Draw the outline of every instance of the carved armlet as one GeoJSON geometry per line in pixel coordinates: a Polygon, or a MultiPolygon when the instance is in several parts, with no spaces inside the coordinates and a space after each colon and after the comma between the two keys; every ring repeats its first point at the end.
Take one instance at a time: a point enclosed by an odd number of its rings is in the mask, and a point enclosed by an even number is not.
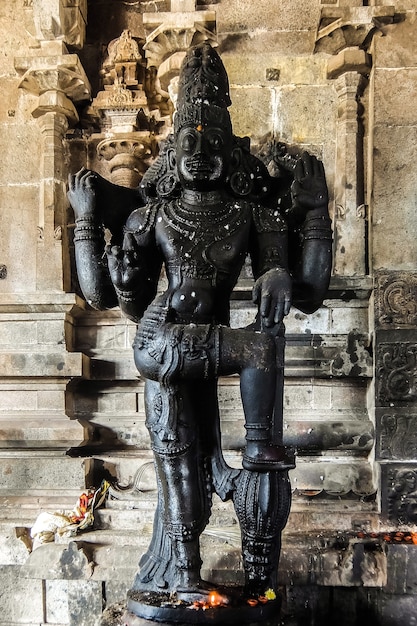
{"type": "Polygon", "coordinates": [[[75,219],[74,242],[85,241],[98,241],[102,240],[103,236],[102,226],[98,224],[93,216],[86,216],[75,219]]]}
{"type": "Polygon", "coordinates": [[[307,212],[307,215],[301,230],[301,237],[302,241],[315,240],[332,240],[332,236],[331,221],[328,215],[316,215],[310,216],[307,212]]]}

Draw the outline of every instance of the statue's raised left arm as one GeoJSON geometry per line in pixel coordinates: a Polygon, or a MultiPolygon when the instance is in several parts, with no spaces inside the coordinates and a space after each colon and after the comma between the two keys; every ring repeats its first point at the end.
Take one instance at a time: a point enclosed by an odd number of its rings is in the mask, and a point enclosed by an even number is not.
{"type": "Polygon", "coordinates": [[[130,214],[138,207],[142,206],[144,202],[137,189],[129,189],[112,184],[93,171],[83,168],[78,173],[69,176],[68,198],[74,211],[75,221],[74,240],[76,269],[81,290],[87,302],[95,309],[102,310],[114,307],[120,303],[109,269],[107,256],[105,252],[105,229],[108,229],[112,247],[122,246],[124,237],[124,226],[130,214]]]}

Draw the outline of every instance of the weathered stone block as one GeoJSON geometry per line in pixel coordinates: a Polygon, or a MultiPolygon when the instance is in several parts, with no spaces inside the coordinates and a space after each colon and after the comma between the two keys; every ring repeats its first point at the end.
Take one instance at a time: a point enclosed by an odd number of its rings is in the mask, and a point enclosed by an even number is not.
{"type": "Polygon", "coordinates": [[[326,89],[322,86],[309,85],[299,86],[288,85],[281,88],[277,87],[275,91],[274,107],[273,111],[274,133],[276,137],[285,142],[300,144],[310,143],[316,145],[324,143],[327,137],[335,134],[335,118],[336,96],[334,90],[330,87],[326,89]]]}
{"type": "Polygon", "coordinates": [[[69,624],[68,595],[68,580],[45,580],[45,585],[46,623],[69,624]]]}
{"type": "Polygon", "coordinates": [[[386,557],[382,550],[374,546],[371,549],[362,543],[356,543],[347,545],[344,549],[323,552],[321,556],[321,562],[320,573],[318,577],[317,583],[337,587],[363,586],[370,587],[381,587],[385,585],[387,580],[387,576],[386,557]]]}
{"type": "Polygon", "coordinates": [[[411,626],[415,626],[417,623],[417,598],[414,596],[407,596],[382,594],[380,600],[380,610],[379,623],[383,626],[402,626],[406,624],[411,626]]]}
{"type": "Polygon", "coordinates": [[[65,408],[65,396],[64,389],[46,390],[40,389],[37,393],[37,409],[40,411],[44,411],[46,410],[56,412],[64,412],[65,408]]]}
{"type": "MultiPolygon", "coordinates": [[[[10,293],[28,291],[35,292],[36,251],[37,213],[34,209],[37,201],[38,188],[34,185],[20,187],[15,185],[11,194],[6,170],[5,174],[6,181],[0,187],[0,201],[3,208],[0,214],[0,228],[4,242],[8,242],[4,246],[1,260],[7,267],[7,279],[0,281],[0,288],[2,292],[10,293]],[[17,263],[16,250],[25,250],[24,255],[20,256],[17,263]]],[[[2,175],[2,169],[0,165],[0,179],[2,175]]],[[[3,165],[4,169],[9,169],[3,165]]]]}
{"type": "Polygon", "coordinates": [[[417,545],[394,545],[390,544],[386,546],[387,562],[387,584],[385,589],[388,594],[406,594],[417,595],[417,545]]]}
{"type": "Polygon", "coordinates": [[[375,37],[375,50],[374,63],[377,68],[389,68],[416,67],[417,63],[417,42],[415,36],[416,21],[415,6],[414,0],[402,0],[397,3],[396,8],[398,12],[404,11],[403,16],[405,18],[398,23],[384,27],[384,37],[375,37]],[[404,12],[408,9],[411,9],[408,13],[404,12]]]}
{"type": "Polygon", "coordinates": [[[416,125],[417,121],[417,113],[414,107],[410,106],[404,106],[404,94],[413,93],[417,79],[417,67],[412,68],[388,69],[378,69],[375,73],[375,124],[392,124],[397,126],[416,125]]]}
{"type": "Polygon", "coordinates": [[[246,136],[258,138],[270,132],[273,122],[273,92],[271,88],[246,86],[233,88],[231,85],[231,93],[232,105],[230,109],[234,132],[237,136],[246,136]]]}
{"type": "Polygon", "coordinates": [[[33,410],[29,415],[20,411],[0,417],[0,448],[6,448],[6,449],[23,447],[49,449],[58,448],[68,449],[71,445],[78,445],[83,439],[83,428],[79,423],[72,421],[65,415],[59,416],[37,412],[37,419],[34,418],[33,410]]]}
{"type": "Polygon", "coordinates": [[[263,29],[259,29],[253,32],[249,32],[242,30],[231,32],[223,31],[218,29],[219,52],[224,59],[224,53],[230,51],[243,59],[246,54],[256,55],[261,50],[274,50],[275,54],[286,56],[289,50],[295,55],[301,55],[310,54],[314,49],[316,33],[312,30],[304,30],[300,32],[289,30],[270,31],[263,29]]]}
{"type": "Polygon", "coordinates": [[[329,301],[328,306],[331,307],[330,314],[330,332],[333,334],[347,334],[352,331],[353,328],[364,334],[368,333],[368,309],[366,303],[357,301],[356,305],[350,302],[348,306],[333,305],[333,301],[329,301]]]}
{"type": "MultiPolygon", "coordinates": [[[[2,154],[6,154],[10,156],[10,145],[13,149],[15,158],[11,159],[5,159],[0,168],[0,184],[18,186],[25,184],[29,184],[32,188],[36,188],[37,184],[33,181],[38,181],[39,175],[39,167],[41,143],[38,129],[35,122],[29,120],[21,125],[3,125],[0,137],[0,149],[2,154]]],[[[32,206],[36,196],[32,189],[32,206]]],[[[9,193],[10,197],[14,195],[9,193]]]]}
{"type": "Polygon", "coordinates": [[[70,581],[87,579],[91,578],[93,570],[93,565],[86,553],[79,543],[71,540],[68,545],[64,545],[55,543],[47,543],[40,546],[32,552],[22,569],[21,575],[25,578],[31,579],[60,580],[66,580],[70,581]]]}
{"type": "Polygon", "coordinates": [[[292,309],[285,321],[286,329],[286,333],[312,333],[325,334],[330,332],[330,319],[331,311],[329,307],[322,307],[317,311],[310,315],[305,314],[295,308],[292,309]]]}
{"type": "Polygon", "coordinates": [[[0,624],[8,625],[22,623],[41,623],[44,621],[42,585],[42,580],[34,580],[22,579],[20,576],[20,566],[2,566],[0,568],[0,624]]]}
{"type": "Polygon", "coordinates": [[[101,582],[95,581],[69,581],[68,586],[68,598],[69,620],[69,626],[80,626],[81,623],[84,626],[97,626],[99,617],[102,613],[103,607],[102,586],[101,582]]]}
{"type": "Polygon", "coordinates": [[[417,171],[406,164],[416,163],[417,157],[417,126],[405,126],[401,127],[377,125],[374,132],[373,217],[372,229],[373,235],[373,264],[375,269],[415,271],[416,262],[415,251],[415,234],[417,227],[417,215],[415,209],[415,195],[417,187],[417,171]],[[396,211],[395,207],[402,207],[396,211]],[[389,232],[389,241],[386,240],[389,232]],[[401,178],[401,184],[397,183],[401,178]]]}
{"type": "Polygon", "coordinates": [[[0,354],[0,376],[11,377],[50,377],[57,378],[81,376],[82,370],[83,356],[79,353],[70,353],[63,351],[45,352],[40,351],[33,353],[13,351],[7,352],[0,354]]]}
{"type": "Polygon", "coordinates": [[[11,411],[35,411],[37,407],[37,392],[33,390],[23,389],[5,389],[0,387],[0,399],[1,413],[7,413],[11,411]]]}
{"type": "Polygon", "coordinates": [[[132,581],[126,581],[122,582],[118,581],[109,580],[105,582],[106,607],[110,607],[112,604],[125,602],[127,595],[127,593],[130,588],[132,584],[132,581]]]}
{"type": "Polygon", "coordinates": [[[65,345],[65,338],[64,319],[51,319],[51,316],[45,316],[44,319],[37,322],[37,340],[39,344],[46,345],[65,345]]]}
{"type": "Polygon", "coordinates": [[[0,489],[14,490],[19,493],[30,492],[34,489],[39,490],[58,489],[84,489],[84,476],[83,461],[79,459],[71,459],[60,453],[55,456],[32,453],[32,457],[26,454],[19,457],[2,452],[0,459],[0,489]],[[46,472],[46,462],[48,468],[46,472]]]}
{"type": "Polygon", "coordinates": [[[0,345],[5,346],[9,346],[24,345],[32,347],[37,343],[37,322],[31,320],[21,321],[14,319],[15,320],[0,319],[1,327],[1,332],[0,345]]]}
{"type": "MultiPolygon", "coordinates": [[[[26,560],[28,556],[28,551],[23,542],[17,538],[16,529],[15,527],[19,520],[16,519],[7,523],[3,521],[0,527],[0,545],[1,565],[22,565],[26,560]]],[[[5,517],[3,508],[3,518],[5,517]]]]}
{"type": "Polygon", "coordinates": [[[333,384],[331,390],[333,407],[343,407],[347,409],[363,409],[366,405],[367,386],[358,380],[353,383],[344,384],[343,382],[333,384]]]}
{"type": "Polygon", "coordinates": [[[358,496],[370,496],[376,493],[376,486],[374,480],[372,466],[366,462],[348,460],[341,458],[327,456],[325,462],[298,455],[296,468],[290,472],[291,486],[301,494],[318,494],[323,493],[333,496],[340,496],[352,493],[358,496]]]}
{"type": "Polygon", "coordinates": [[[236,51],[225,52],[222,57],[231,84],[262,85],[272,84],[278,82],[282,85],[291,84],[295,85],[316,84],[326,84],[326,64],[325,59],[319,57],[303,56],[280,56],[275,45],[272,50],[267,46],[254,55],[247,54],[243,57],[236,54],[236,51]]]}
{"type": "Polygon", "coordinates": [[[308,2],[308,0],[298,0],[289,6],[284,4],[277,10],[271,10],[271,6],[268,0],[261,0],[256,3],[247,3],[237,2],[220,3],[216,8],[217,25],[220,32],[227,32],[262,29],[262,31],[272,30],[277,31],[286,31],[315,30],[318,24],[320,7],[316,2],[308,2]]]}

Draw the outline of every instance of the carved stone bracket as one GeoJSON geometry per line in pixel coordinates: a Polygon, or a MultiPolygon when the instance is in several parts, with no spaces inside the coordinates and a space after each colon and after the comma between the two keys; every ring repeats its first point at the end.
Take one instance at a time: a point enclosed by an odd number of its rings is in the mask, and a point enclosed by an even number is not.
{"type": "Polygon", "coordinates": [[[46,91],[55,90],[63,91],[70,99],[76,102],[88,99],[91,93],[89,81],[77,55],[73,54],[58,56],[41,56],[17,57],[15,60],[15,68],[22,77],[19,87],[35,95],[40,95],[46,91]]]}
{"type": "Polygon", "coordinates": [[[206,40],[216,46],[216,37],[215,33],[216,17],[214,11],[195,11],[195,0],[172,0],[171,5],[171,12],[149,13],[143,13],[143,22],[147,36],[144,48],[148,67],[154,67],[158,69],[158,80],[163,90],[168,93],[171,91],[170,84],[178,75],[180,66],[187,50],[191,46],[206,40]]]}
{"type": "Polygon", "coordinates": [[[316,42],[315,52],[325,52],[331,54],[338,54],[342,49],[353,47],[367,48],[374,35],[381,27],[394,21],[395,13],[395,6],[362,6],[360,7],[323,7],[316,42]]]}
{"type": "Polygon", "coordinates": [[[79,119],[73,103],[88,100],[91,93],[90,84],[77,55],[63,55],[50,57],[36,56],[15,59],[15,68],[22,76],[19,88],[39,97],[39,102],[33,113],[35,117],[51,111],[63,112],[71,123],[79,119]]]}

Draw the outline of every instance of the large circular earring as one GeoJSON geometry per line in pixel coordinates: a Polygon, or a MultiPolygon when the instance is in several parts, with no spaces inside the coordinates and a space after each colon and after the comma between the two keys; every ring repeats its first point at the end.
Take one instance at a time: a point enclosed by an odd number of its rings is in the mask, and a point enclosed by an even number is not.
{"type": "Polygon", "coordinates": [[[158,196],[165,198],[173,195],[177,186],[179,181],[175,171],[168,172],[159,179],[156,185],[156,191],[158,196]]]}
{"type": "Polygon", "coordinates": [[[253,181],[249,173],[244,166],[242,152],[240,148],[234,148],[231,157],[231,170],[229,182],[232,191],[235,194],[242,197],[249,195],[253,190],[253,181]]]}

